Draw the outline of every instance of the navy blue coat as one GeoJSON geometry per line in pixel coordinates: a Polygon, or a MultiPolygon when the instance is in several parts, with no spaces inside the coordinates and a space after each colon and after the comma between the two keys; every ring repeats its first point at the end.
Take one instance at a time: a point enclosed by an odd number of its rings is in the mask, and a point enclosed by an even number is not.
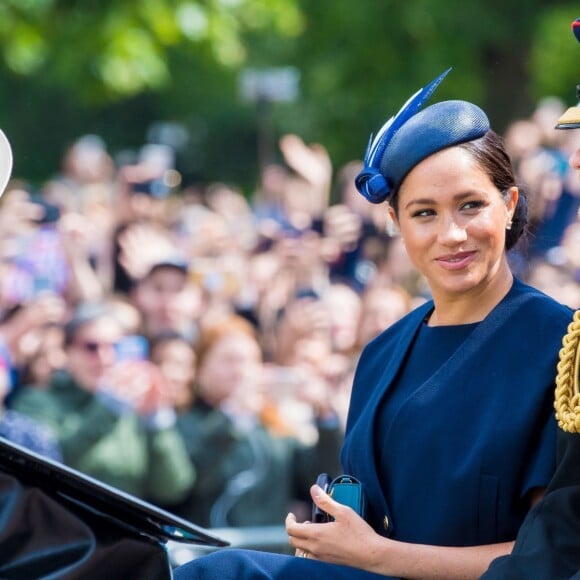
{"type": "MultiPolygon", "coordinates": [[[[404,541],[455,546],[501,542],[514,539],[527,511],[524,495],[533,487],[547,485],[555,470],[556,424],[553,411],[554,383],[559,350],[573,311],[515,279],[512,289],[496,308],[481,322],[450,359],[411,396],[391,420],[395,422],[388,441],[381,443],[394,446],[393,453],[401,459],[392,466],[391,490],[385,489],[375,462],[375,429],[380,401],[388,392],[420,326],[434,305],[429,302],[415,310],[370,343],[363,352],[355,376],[345,439],[341,456],[344,471],[358,477],[364,484],[369,510],[368,521],[378,533],[404,541]]],[[[309,573],[318,578],[360,579],[385,578],[358,570],[290,556],[226,550],[192,562],[176,570],[175,580],[190,578],[296,578],[309,573]]]]}
{"type": "Polygon", "coordinates": [[[496,559],[482,578],[486,580],[526,580],[530,578],[537,580],[559,580],[580,579],[580,433],[568,433],[558,430],[558,467],[544,497],[528,514],[518,534],[513,552],[509,555],[496,559]]]}
{"type": "Polygon", "coordinates": [[[547,486],[555,469],[556,424],[553,406],[555,377],[559,350],[573,311],[517,280],[509,293],[440,369],[412,394],[394,418],[377,417],[380,401],[388,392],[422,321],[432,308],[431,302],[422,306],[371,342],[362,355],[355,379],[342,455],[343,468],[364,482],[370,510],[369,521],[376,531],[402,541],[451,546],[479,545],[513,540],[527,512],[524,496],[534,486],[547,486]],[[381,442],[398,461],[387,468],[393,472],[387,491],[372,460],[375,455],[374,424],[381,419],[393,421],[388,440],[381,442]],[[385,515],[390,523],[386,531],[383,526],[385,515]]]}

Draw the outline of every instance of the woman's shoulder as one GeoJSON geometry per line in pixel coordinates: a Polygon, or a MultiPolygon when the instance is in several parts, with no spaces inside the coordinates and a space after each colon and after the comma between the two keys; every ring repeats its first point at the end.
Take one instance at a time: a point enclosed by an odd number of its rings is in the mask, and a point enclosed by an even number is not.
{"type": "Polygon", "coordinates": [[[404,353],[413,339],[419,327],[433,309],[433,304],[431,300],[414,309],[396,322],[384,330],[364,346],[358,361],[356,375],[360,374],[362,368],[368,373],[378,372],[383,368],[387,357],[389,360],[393,360],[391,356],[394,353],[404,353]]]}
{"type": "Polygon", "coordinates": [[[509,295],[514,298],[518,296],[525,296],[527,299],[525,303],[526,309],[533,310],[536,316],[546,315],[547,316],[558,316],[559,318],[571,320],[573,315],[574,311],[571,307],[560,302],[538,289],[516,278],[513,285],[512,290],[509,295]]]}
{"type": "Polygon", "coordinates": [[[367,347],[376,346],[392,340],[398,341],[401,336],[405,336],[410,332],[414,332],[423,320],[425,320],[433,309],[433,301],[429,300],[412,310],[390,326],[385,329],[377,336],[368,343],[367,347]]]}
{"type": "Polygon", "coordinates": [[[574,310],[567,305],[563,304],[536,288],[517,280],[506,302],[506,312],[509,312],[509,325],[504,328],[504,334],[514,340],[523,339],[521,344],[536,344],[543,348],[548,348],[551,344],[560,345],[563,337],[573,319],[574,310]]]}

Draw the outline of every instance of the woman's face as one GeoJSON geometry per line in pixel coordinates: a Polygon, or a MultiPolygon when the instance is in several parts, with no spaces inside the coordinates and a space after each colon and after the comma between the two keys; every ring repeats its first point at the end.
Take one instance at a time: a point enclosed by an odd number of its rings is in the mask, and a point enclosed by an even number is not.
{"type": "Polygon", "coordinates": [[[204,398],[209,404],[218,405],[227,399],[248,397],[252,396],[258,382],[262,366],[262,356],[260,348],[255,339],[243,333],[233,331],[233,332],[218,339],[205,355],[199,366],[197,376],[199,388],[204,398]]]}
{"type": "Polygon", "coordinates": [[[168,340],[156,346],[151,353],[151,360],[159,366],[171,390],[174,406],[179,410],[188,408],[193,401],[193,384],[195,376],[196,357],[193,348],[186,340],[176,339],[168,340]]]}
{"type": "Polygon", "coordinates": [[[403,182],[399,191],[398,219],[391,208],[391,216],[397,220],[408,255],[419,271],[426,277],[434,297],[447,297],[471,291],[476,293],[493,284],[499,274],[509,272],[505,256],[505,232],[517,202],[517,188],[512,188],[506,202],[487,174],[466,150],[459,147],[452,147],[432,155],[414,167],[403,182]]]}

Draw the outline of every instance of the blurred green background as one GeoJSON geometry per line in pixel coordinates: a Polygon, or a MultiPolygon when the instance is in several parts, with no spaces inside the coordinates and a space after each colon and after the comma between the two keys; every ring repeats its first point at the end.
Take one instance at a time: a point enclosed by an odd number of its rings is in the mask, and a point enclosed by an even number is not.
{"type": "Polygon", "coordinates": [[[187,182],[223,180],[251,189],[256,182],[258,166],[274,156],[277,137],[285,132],[298,133],[305,141],[325,144],[336,166],[362,155],[369,136],[413,92],[451,65],[454,69],[437,92],[436,100],[459,98],[475,101],[487,111],[495,129],[501,132],[510,121],[529,115],[540,98],[553,94],[574,105],[576,84],[580,83],[580,47],[570,31],[570,24],[580,13],[576,2],[549,0],[3,0],[0,6],[0,124],[13,144],[16,176],[39,182],[58,172],[64,148],[84,133],[100,134],[113,156],[151,141],[172,142],[178,149],[178,165],[187,182]]]}

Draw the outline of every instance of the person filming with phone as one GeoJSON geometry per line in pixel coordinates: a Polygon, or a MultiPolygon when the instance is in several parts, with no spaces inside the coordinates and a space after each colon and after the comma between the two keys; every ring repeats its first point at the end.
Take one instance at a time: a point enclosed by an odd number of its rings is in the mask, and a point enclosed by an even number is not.
{"type": "Polygon", "coordinates": [[[80,304],[66,323],[64,329],[64,343],[67,360],[64,370],[56,372],[47,387],[25,386],[20,389],[11,404],[12,408],[50,426],[56,434],[62,448],[64,461],[67,465],[114,487],[161,506],[169,506],[183,500],[193,484],[194,472],[181,439],[175,427],[175,414],[172,408],[169,391],[160,370],[148,360],[143,337],[124,336],[122,323],[116,317],[112,306],[104,302],[80,304]]]}

